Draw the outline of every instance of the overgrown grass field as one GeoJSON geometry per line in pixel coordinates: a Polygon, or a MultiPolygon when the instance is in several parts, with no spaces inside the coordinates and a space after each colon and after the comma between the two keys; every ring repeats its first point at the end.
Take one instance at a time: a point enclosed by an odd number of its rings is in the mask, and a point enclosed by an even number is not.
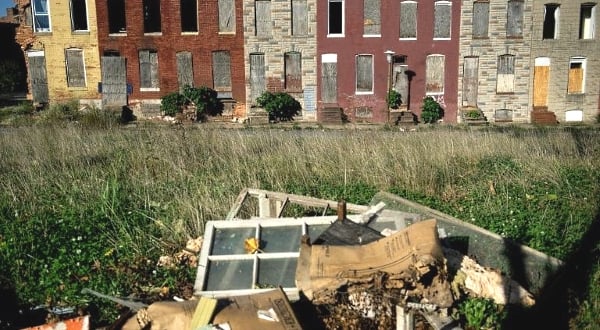
{"type": "Polygon", "coordinates": [[[96,325],[114,320],[119,312],[113,304],[80,293],[84,287],[108,294],[153,299],[168,296],[189,297],[196,270],[188,267],[156,268],[157,257],[179,251],[188,238],[201,236],[205,221],[224,218],[241,189],[252,187],[365,204],[380,190],[389,191],[447,213],[566,261],[568,270],[557,288],[563,307],[555,319],[567,322],[563,327],[597,329],[600,312],[600,237],[598,231],[600,196],[600,131],[590,127],[524,128],[517,127],[474,129],[462,127],[421,127],[415,132],[402,132],[396,129],[277,129],[261,128],[223,129],[207,124],[192,126],[169,126],[142,124],[128,128],[117,125],[87,125],[80,119],[64,124],[0,126],[0,289],[9,304],[0,313],[0,329],[18,325],[18,306],[74,306],[92,314],[96,325]]]}

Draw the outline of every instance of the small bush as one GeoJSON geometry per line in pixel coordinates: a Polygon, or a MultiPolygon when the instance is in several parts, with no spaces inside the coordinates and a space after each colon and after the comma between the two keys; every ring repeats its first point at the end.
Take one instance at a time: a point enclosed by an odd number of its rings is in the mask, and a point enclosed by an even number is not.
{"type": "Polygon", "coordinates": [[[459,310],[460,315],[465,321],[466,329],[499,329],[499,328],[504,317],[502,312],[491,299],[479,298],[472,298],[460,303],[459,310]]]}
{"type": "Polygon", "coordinates": [[[170,116],[174,116],[178,113],[182,111],[182,107],[185,102],[184,96],[177,92],[175,92],[166,95],[161,98],[161,111],[163,111],[165,115],[170,116]]]}
{"type": "Polygon", "coordinates": [[[437,101],[430,96],[426,96],[423,101],[421,117],[424,123],[435,123],[443,117],[444,113],[443,109],[437,101]]]}
{"type": "Polygon", "coordinates": [[[273,93],[266,91],[260,96],[256,100],[258,104],[266,110],[271,120],[287,121],[291,121],[295,115],[299,115],[301,108],[300,103],[287,93],[281,92],[273,93]]]}
{"type": "Polygon", "coordinates": [[[175,92],[166,95],[161,98],[161,109],[166,115],[173,116],[183,111],[183,106],[190,105],[194,105],[196,108],[196,112],[197,118],[201,118],[206,115],[217,115],[222,113],[223,105],[217,96],[217,92],[211,88],[203,86],[199,87],[186,86],[181,93],[175,92]]]}
{"type": "Polygon", "coordinates": [[[63,124],[69,122],[77,121],[80,119],[79,104],[79,100],[72,100],[67,102],[61,103],[52,104],[46,109],[41,112],[39,123],[42,124],[63,124]]]}
{"type": "Polygon", "coordinates": [[[401,104],[402,104],[401,94],[395,90],[394,89],[390,89],[387,95],[387,103],[388,107],[394,109],[398,109],[401,104]]]}

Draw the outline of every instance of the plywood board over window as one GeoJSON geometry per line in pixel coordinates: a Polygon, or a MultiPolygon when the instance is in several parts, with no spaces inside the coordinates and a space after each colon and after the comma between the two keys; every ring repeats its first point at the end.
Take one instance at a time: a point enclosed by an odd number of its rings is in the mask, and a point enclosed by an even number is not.
{"type": "Polygon", "coordinates": [[[107,56],[103,56],[101,59],[102,72],[102,106],[113,106],[120,107],[127,104],[127,94],[126,71],[126,59],[117,55],[119,54],[112,53],[107,56]]]}
{"type": "Polygon", "coordinates": [[[322,54],[321,81],[321,98],[323,103],[337,103],[337,54],[322,54]]]}
{"type": "Polygon", "coordinates": [[[497,93],[514,93],[515,75],[515,55],[505,54],[498,57],[497,76],[497,93]]]}
{"type": "Polygon", "coordinates": [[[381,5],[380,0],[367,0],[362,3],[364,4],[363,19],[364,28],[363,33],[365,35],[381,35],[381,5]]]}
{"type": "Polygon", "coordinates": [[[308,8],[306,0],[292,0],[292,35],[297,36],[306,36],[308,33],[308,8]]]}
{"type": "Polygon", "coordinates": [[[159,89],[158,60],[158,53],[154,50],[140,50],[139,53],[140,75],[140,87],[143,89],[159,89]]]}
{"type": "Polygon", "coordinates": [[[177,69],[178,81],[180,92],[186,86],[194,86],[193,72],[194,72],[193,68],[193,64],[192,53],[187,51],[183,51],[176,54],[177,69]]]}
{"type": "Polygon", "coordinates": [[[234,0],[218,0],[218,6],[219,12],[218,10],[219,20],[219,32],[224,33],[235,33],[235,5],[234,0]]]}
{"type": "Polygon", "coordinates": [[[509,0],[507,8],[507,17],[506,36],[512,38],[519,38],[523,36],[523,18],[524,2],[521,0],[509,0]]]}
{"type": "Polygon", "coordinates": [[[585,75],[586,59],[581,57],[572,57],[569,64],[568,85],[568,94],[580,94],[584,93],[585,89],[585,75]]]}
{"type": "Polygon", "coordinates": [[[417,2],[413,1],[403,1],[400,5],[400,39],[413,39],[417,37],[417,2]]]}
{"type": "Polygon", "coordinates": [[[474,38],[488,38],[489,22],[489,1],[475,1],[473,4],[473,29],[472,33],[474,38]]]}
{"type": "Polygon", "coordinates": [[[271,26],[272,22],[271,15],[271,0],[255,0],[255,30],[256,36],[263,37],[271,37],[271,26]]]}
{"type": "Polygon", "coordinates": [[[231,73],[231,64],[230,55],[229,51],[214,51],[212,54],[213,82],[214,88],[221,95],[225,94],[221,92],[229,92],[228,96],[231,97],[232,86],[231,73]]]}
{"type": "Polygon", "coordinates": [[[426,61],[426,94],[431,95],[438,95],[444,93],[445,62],[445,55],[428,55],[426,61]]]}
{"type": "Polygon", "coordinates": [[[463,81],[463,106],[477,107],[478,89],[478,75],[479,57],[472,56],[464,58],[463,81]]]}
{"type": "Polygon", "coordinates": [[[451,36],[451,3],[447,1],[436,1],[435,4],[434,15],[435,19],[434,24],[434,39],[449,39],[451,36]]]}
{"type": "Polygon", "coordinates": [[[373,56],[368,54],[356,55],[356,94],[373,93],[373,56]]]}
{"type": "Polygon", "coordinates": [[[68,87],[85,87],[86,85],[85,67],[84,62],[83,53],[82,49],[71,48],[65,50],[66,65],[67,83],[68,87]]]}
{"type": "Polygon", "coordinates": [[[288,52],[284,54],[285,89],[289,91],[295,91],[299,92],[302,91],[302,80],[301,61],[302,61],[300,52],[288,52]]]}
{"type": "Polygon", "coordinates": [[[47,73],[46,69],[45,52],[43,51],[30,51],[27,53],[28,57],[28,72],[32,87],[32,92],[33,102],[40,103],[47,103],[49,99],[47,73]]]}

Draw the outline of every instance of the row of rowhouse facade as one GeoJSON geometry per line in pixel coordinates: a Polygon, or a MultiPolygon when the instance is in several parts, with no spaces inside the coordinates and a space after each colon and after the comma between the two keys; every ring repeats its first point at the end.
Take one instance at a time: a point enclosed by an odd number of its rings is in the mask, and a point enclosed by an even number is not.
{"type": "Polygon", "coordinates": [[[224,101],[226,115],[243,118],[254,113],[256,97],[266,90],[288,92],[300,102],[303,109],[298,120],[318,120],[324,108],[340,108],[349,121],[386,122],[390,116],[385,98],[390,87],[401,93],[402,109],[418,114],[424,97],[431,96],[444,107],[444,122],[461,122],[463,111],[479,108],[490,121],[530,122],[534,112],[553,112],[559,122],[595,120],[600,108],[600,45],[598,41],[597,2],[570,0],[478,0],[474,1],[372,0],[142,0],[15,0],[21,18],[16,38],[24,51],[28,68],[31,97],[39,103],[76,99],[101,106],[128,106],[141,116],[158,112],[161,97],[188,85],[213,87],[224,101]]]}

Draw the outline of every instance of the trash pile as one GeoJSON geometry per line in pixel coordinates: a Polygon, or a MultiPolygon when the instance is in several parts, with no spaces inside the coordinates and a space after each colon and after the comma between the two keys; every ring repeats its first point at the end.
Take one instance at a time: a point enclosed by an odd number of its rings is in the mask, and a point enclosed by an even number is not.
{"type": "MultiPolygon", "coordinates": [[[[161,301],[150,305],[116,301],[134,311],[133,316],[110,328],[127,330],[148,329],[318,329],[460,329],[461,325],[452,315],[458,303],[468,297],[479,297],[493,300],[497,305],[516,304],[531,306],[535,304],[534,294],[496,268],[482,265],[474,257],[500,262],[498,252],[484,253],[458,251],[470,238],[476,247],[484,239],[494,240],[498,237],[477,227],[446,217],[427,209],[418,209],[419,213],[398,211],[395,198],[372,206],[355,205],[275,192],[247,189],[242,192],[225,220],[207,222],[203,239],[191,240],[185,250],[175,257],[164,257],[159,261],[164,267],[174,263],[192,263],[198,267],[193,299],[185,301],[161,301]],[[323,216],[299,218],[281,217],[286,206],[293,203],[313,207],[324,207],[323,216]],[[239,217],[243,203],[250,197],[258,197],[258,215],[246,220],[239,217]],[[335,208],[337,215],[325,215],[335,208]],[[448,244],[458,240],[462,245],[448,244]]],[[[560,265],[560,261],[522,246],[528,268],[525,273],[541,281],[560,265]]],[[[100,293],[88,290],[90,294],[115,300],[100,293]]],[[[534,281],[530,288],[537,288],[534,281]]]]}

